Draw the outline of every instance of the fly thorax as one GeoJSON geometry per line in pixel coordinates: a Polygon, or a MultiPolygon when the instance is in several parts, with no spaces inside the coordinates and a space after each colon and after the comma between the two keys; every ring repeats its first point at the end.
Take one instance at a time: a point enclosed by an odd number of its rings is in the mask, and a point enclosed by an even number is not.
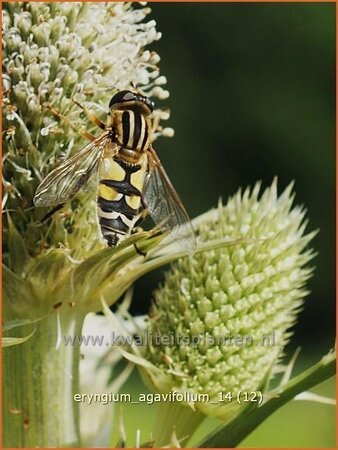
{"type": "Polygon", "coordinates": [[[124,111],[116,111],[115,116],[115,126],[117,142],[121,147],[139,152],[146,150],[149,144],[149,119],[138,110],[126,110],[124,111]]]}

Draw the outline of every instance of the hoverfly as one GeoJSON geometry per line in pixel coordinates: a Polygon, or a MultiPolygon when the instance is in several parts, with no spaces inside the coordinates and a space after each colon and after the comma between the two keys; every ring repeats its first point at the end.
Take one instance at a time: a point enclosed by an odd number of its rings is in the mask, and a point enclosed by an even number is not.
{"type": "Polygon", "coordinates": [[[71,198],[95,176],[97,183],[97,213],[102,236],[110,247],[116,246],[138,226],[148,212],[155,223],[162,231],[169,232],[170,240],[176,242],[188,252],[193,254],[196,245],[194,231],[186,211],[176,191],[172,185],[152,145],[153,135],[151,115],[154,107],[153,102],[146,96],[126,90],[114,94],[110,101],[107,122],[101,135],[87,145],[48,174],[39,185],[35,194],[34,205],[40,207],[61,205],[71,198]]]}

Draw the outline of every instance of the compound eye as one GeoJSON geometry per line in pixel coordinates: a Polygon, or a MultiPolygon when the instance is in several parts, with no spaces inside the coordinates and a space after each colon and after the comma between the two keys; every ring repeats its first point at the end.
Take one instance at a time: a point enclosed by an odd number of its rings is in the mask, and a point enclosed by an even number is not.
{"type": "Polygon", "coordinates": [[[130,92],[126,92],[123,97],[123,101],[130,101],[135,100],[136,97],[134,93],[130,92]]]}
{"type": "Polygon", "coordinates": [[[135,100],[135,95],[133,92],[126,90],[119,92],[112,97],[109,103],[109,108],[111,108],[114,104],[126,102],[135,100]]]}

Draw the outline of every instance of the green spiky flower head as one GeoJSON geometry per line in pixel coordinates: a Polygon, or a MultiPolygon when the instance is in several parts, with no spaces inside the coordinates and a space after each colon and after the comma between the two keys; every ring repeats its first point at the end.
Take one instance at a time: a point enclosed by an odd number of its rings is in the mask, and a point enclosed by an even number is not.
{"type": "Polygon", "coordinates": [[[146,358],[155,367],[142,370],[152,388],[160,392],[176,391],[187,394],[184,401],[198,411],[225,419],[229,418],[240,406],[237,395],[242,392],[263,391],[290,335],[290,328],[294,323],[307,291],[304,284],[311,274],[311,269],[305,266],[314,254],[306,247],[315,233],[305,234],[304,211],[298,207],[292,207],[293,198],[290,185],[279,198],[275,180],[259,199],[259,183],[251,191],[239,192],[224,206],[220,203],[218,207],[202,216],[196,221],[199,242],[211,240],[240,238],[245,239],[223,248],[197,254],[174,263],[166,276],[164,284],[156,293],[148,330],[146,358]],[[208,399],[199,400],[197,394],[206,394],[208,399]],[[232,397],[222,398],[230,392],[232,397]]]}

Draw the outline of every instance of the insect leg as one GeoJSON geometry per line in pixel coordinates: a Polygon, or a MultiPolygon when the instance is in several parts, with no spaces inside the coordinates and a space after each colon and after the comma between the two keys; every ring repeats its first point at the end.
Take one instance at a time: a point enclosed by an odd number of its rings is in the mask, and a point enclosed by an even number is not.
{"type": "Polygon", "coordinates": [[[135,223],[134,228],[139,226],[139,225],[145,218],[148,214],[148,212],[147,207],[142,205],[139,209],[137,213],[141,215],[135,223]]]}
{"type": "Polygon", "coordinates": [[[50,104],[45,105],[49,111],[54,115],[60,119],[64,121],[75,131],[82,136],[91,141],[93,141],[97,138],[91,134],[87,132],[77,128],[67,117],[60,113],[57,109],[53,108],[50,104]]]}
{"type": "Polygon", "coordinates": [[[142,220],[148,213],[147,207],[146,203],[145,198],[143,194],[142,192],[140,196],[142,208],[143,212],[142,210],[142,220]]]}
{"type": "Polygon", "coordinates": [[[147,252],[145,252],[138,248],[137,244],[133,244],[135,249],[138,254],[145,257],[147,256],[147,252]]]}
{"type": "Polygon", "coordinates": [[[137,245],[138,244],[133,244],[135,249],[138,254],[144,257],[148,256],[147,255],[147,252],[145,252],[140,249],[139,248],[137,245]]]}
{"type": "Polygon", "coordinates": [[[47,220],[64,206],[64,203],[61,203],[55,207],[44,216],[40,221],[41,224],[47,221],[47,220]]]}
{"type": "Polygon", "coordinates": [[[73,98],[72,97],[72,101],[83,110],[89,120],[95,124],[99,127],[104,130],[106,127],[106,125],[99,119],[93,114],[85,107],[80,103],[73,98]]]}
{"type": "MultiPolygon", "coordinates": [[[[133,234],[144,230],[139,225],[144,219],[147,215],[148,213],[147,209],[143,207],[143,203],[142,198],[144,196],[141,196],[142,206],[141,206],[139,211],[141,214],[139,218],[136,222],[132,231],[133,234]]],[[[134,244],[134,247],[137,253],[140,255],[145,257],[147,254],[147,252],[144,252],[138,248],[137,244],[134,244]]]]}

